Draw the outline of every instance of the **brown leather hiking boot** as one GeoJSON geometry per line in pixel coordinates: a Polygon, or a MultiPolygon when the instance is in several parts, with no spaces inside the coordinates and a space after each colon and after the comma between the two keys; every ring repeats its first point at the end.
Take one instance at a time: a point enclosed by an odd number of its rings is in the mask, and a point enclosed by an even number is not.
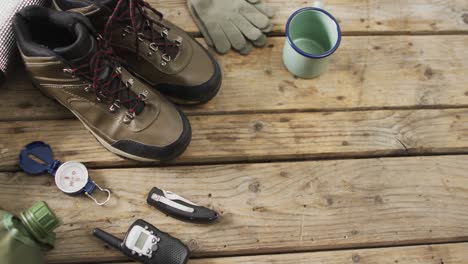
{"type": "Polygon", "coordinates": [[[47,95],[55,99],[71,111],[106,148],[117,154],[128,158],[142,161],[165,160],[173,159],[182,153],[190,142],[191,132],[188,120],[177,108],[158,93],[153,91],[121,67],[111,47],[95,33],[88,19],[80,14],[61,12],[36,6],[32,6],[19,11],[14,19],[14,26],[17,42],[28,71],[35,85],[47,95]]]}
{"type": "Polygon", "coordinates": [[[116,52],[125,62],[128,69],[147,83],[177,103],[186,104],[197,104],[207,102],[217,94],[221,84],[221,72],[219,66],[213,57],[196,41],[181,29],[163,18],[162,14],[142,0],[53,0],[55,9],[81,13],[89,18],[95,27],[109,41],[116,52]]]}

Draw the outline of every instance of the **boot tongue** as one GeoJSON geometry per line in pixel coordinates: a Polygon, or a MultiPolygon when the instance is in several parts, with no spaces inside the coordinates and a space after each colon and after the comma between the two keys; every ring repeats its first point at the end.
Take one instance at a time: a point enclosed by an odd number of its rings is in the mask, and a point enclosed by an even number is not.
{"type": "MultiPolygon", "coordinates": [[[[94,0],[94,3],[99,6],[103,6],[106,7],[111,10],[112,13],[115,9],[119,0],[94,0]]],[[[131,0],[123,0],[119,6],[119,8],[118,12],[122,12],[129,9],[129,5],[131,0]]],[[[137,23],[142,23],[141,18],[137,13],[135,18],[137,23]]]]}
{"type": "Polygon", "coordinates": [[[158,43],[166,43],[159,47],[158,48],[164,53],[168,55],[172,58],[176,58],[180,50],[176,45],[174,40],[164,36],[162,30],[169,26],[153,22],[163,19],[152,10],[145,7],[146,6],[141,6],[142,9],[138,8],[134,10],[130,10],[130,2],[133,1],[134,6],[141,5],[141,1],[131,0],[122,0],[117,11],[116,9],[119,0],[94,0],[94,3],[99,6],[103,6],[111,10],[111,13],[116,12],[119,19],[118,23],[123,23],[132,26],[134,22],[137,26],[139,33],[143,33],[145,39],[158,43]],[[133,18],[130,18],[130,13],[133,13],[133,18]],[[155,34],[157,39],[154,39],[155,34]]]}
{"type": "MultiPolygon", "coordinates": [[[[75,42],[68,46],[55,48],[54,51],[68,61],[77,66],[89,64],[91,58],[97,50],[97,40],[90,34],[88,30],[83,24],[78,23],[73,26],[72,31],[76,38],[75,42]]],[[[102,70],[99,74],[99,79],[105,82],[113,73],[113,68],[110,62],[104,61],[102,66],[104,66],[102,70]]],[[[122,89],[119,93],[120,101],[124,102],[137,97],[133,92],[128,89],[122,89]]],[[[145,105],[142,101],[138,101],[138,102],[134,109],[136,115],[140,114],[143,110],[145,105]]],[[[124,85],[120,80],[116,79],[111,84],[111,88],[118,89],[124,85]]]]}

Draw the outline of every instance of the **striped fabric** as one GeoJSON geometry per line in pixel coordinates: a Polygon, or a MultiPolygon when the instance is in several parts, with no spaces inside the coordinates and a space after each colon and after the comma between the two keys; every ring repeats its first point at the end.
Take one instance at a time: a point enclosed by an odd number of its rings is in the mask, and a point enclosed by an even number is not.
{"type": "Polygon", "coordinates": [[[5,73],[13,57],[16,52],[16,45],[13,32],[12,25],[12,20],[16,12],[20,10],[24,7],[31,5],[45,5],[48,0],[0,0],[0,71],[5,73]]]}

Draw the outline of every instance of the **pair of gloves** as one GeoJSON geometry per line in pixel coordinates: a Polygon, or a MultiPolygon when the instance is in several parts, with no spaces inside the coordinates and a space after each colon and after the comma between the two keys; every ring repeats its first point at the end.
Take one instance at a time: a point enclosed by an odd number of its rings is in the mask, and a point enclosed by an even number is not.
{"type": "Polygon", "coordinates": [[[263,47],[267,42],[266,34],[272,30],[273,26],[271,20],[274,14],[273,10],[269,7],[265,5],[259,0],[187,0],[189,10],[194,20],[204,37],[208,45],[214,48],[218,52],[222,54],[226,53],[232,48],[242,54],[247,54],[251,51],[253,47],[263,47]]]}

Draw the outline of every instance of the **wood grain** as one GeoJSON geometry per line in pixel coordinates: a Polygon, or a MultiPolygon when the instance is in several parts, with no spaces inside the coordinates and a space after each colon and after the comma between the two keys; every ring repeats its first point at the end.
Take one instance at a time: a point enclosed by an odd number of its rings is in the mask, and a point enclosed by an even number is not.
{"type": "Polygon", "coordinates": [[[296,254],[291,254],[269,255],[222,258],[196,259],[190,261],[191,264],[237,264],[241,263],[250,264],[339,264],[350,263],[355,264],[359,263],[372,264],[394,264],[398,263],[411,264],[465,264],[468,258],[468,254],[466,251],[468,247],[467,243],[449,244],[425,246],[386,248],[357,250],[350,250],[326,252],[320,252],[296,254]]]}
{"type": "Polygon", "coordinates": [[[45,200],[58,215],[62,223],[58,231],[57,248],[47,256],[51,263],[124,260],[122,256],[91,236],[91,229],[98,227],[122,237],[128,226],[137,218],[145,219],[186,242],[198,257],[213,256],[271,253],[378,246],[403,245],[421,243],[468,241],[468,193],[467,156],[445,156],[441,157],[421,157],[282,163],[136,169],[94,170],[89,174],[99,184],[112,190],[113,198],[106,207],[97,207],[89,198],[65,196],[55,187],[52,178],[47,176],[30,177],[20,173],[0,173],[0,206],[15,213],[38,200],[45,200]],[[165,216],[145,203],[146,196],[153,185],[173,191],[201,204],[217,209],[223,215],[217,224],[207,226],[187,224],[165,216]]]}
{"type": "MultiPolygon", "coordinates": [[[[338,19],[345,34],[358,34],[375,32],[380,33],[414,33],[418,32],[425,33],[456,32],[468,32],[468,7],[465,0],[455,0],[449,1],[433,0],[394,1],[384,0],[335,0],[326,2],[326,9],[338,19]]],[[[152,5],[164,13],[168,19],[190,32],[199,32],[193,21],[186,6],[186,0],[148,0],[152,5]]],[[[289,0],[287,5],[284,0],[263,0],[275,10],[276,14],[272,21],[274,25],[274,32],[284,33],[286,21],[290,15],[299,8],[312,6],[315,1],[289,0]]]]}
{"type": "MultiPolygon", "coordinates": [[[[0,91],[0,172],[0,208],[17,213],[38,200],[46,200],[61,219],[57,248],[46,255],[50,263],[71,263],[127,261],[124,257],[91,236],[91,230],[97,226],[122,237],[132,220],[142,218],[180,238],[194,251],[194,264],[269,263],[296,263],[463,264],[468,258],[467,243],[351,250],[346,249],[420,244],[468,242],[468,171],[467,155],[393,158],[376,158],[386,156],[468,153],[468,88],[465,81],[468,70],[468,5],[466,0],[443,1],[439,0],[392,1],[384,0],[343,0],[327,1],[327,9],[338,18],[345,36],[340,49],[333,57],[329,73],[313,80],[297,79],[287,72],[281,62],[285,21],[291,13],[301,7],[311,5],[312,1],[264,0],[275,9],[274,28],[266,48],[258,49],[246,57],[233,53],[218,57],[224,73],[224,82],[220,94],[209,104],[184,109],[190,116],[194,131],[192,144],[181,158],[168,165],[209,164],[244,162],[268,162],[272,163],[91,170],[91,175],[97,183],[112,190],[113,197],[109,205],[99,208],[85,197],[69,197],[57,190],[51,177],[30,177],[18,172],[17,157],[19,150],[32,140],[43,140],[52,145],[59,160],[80,160],[95,168],[156,166],[160,164],[137,163],[120,158],[106,151],[68,111],[32,87],[23,70],[18,67],[0,91]],[[168,189],[220,211],[222,218],[218,224],[207,226],[185,224],[165,216],[145,204],[146,195],[152,186],[168,189]],[[371,159],[291,162],[300,159],[349,158],[375,157],[371,159]],[[274,254],[257,256],[222,257],[223,256],[274,254]],[[324,252],[294,253],[294,252],[333,250],[324,252]]],[[[169,19],[196,36],[200,35],[187,11],[186,0],[148,0],[151,4],[166,14],[169,19]]]]}
{"type": "MultiPolygon", "coordinates": [[[[422,110],[307,113],[209,116],[194,116],[190,118],[193,131],[192,142],[187,151],[173,163],[210,163],[252,161],[289,160],[311,158],[374,157],[389,155],[468,153],[468,109],[458,110],[422,110]]],[[[97,142],[78,120],[59,120],[53,121],[0,122],[0,170],[17,170],[18,152],[31,141],[40,140],[49,143],[53,148],[59,160],[79,160],[93,167],[148,166],[155,164],[137,163],[123,159],[109,152],[97,142]]]]}
{"type": "MultiPolygon", "coordinates": [[[[221,91],[213,101],[203,106],[183,109],[190,115],[265,112],[300,111],[319,111],[365,109],[459,107],[468,106],[468,90],[465,79],[468,68],[468,36],[413,36],[379,37],[345,37],[341,48],[333,59],[329,72],[319,78],[311,80],[295,79],[283,66],[281,57],[284,38],[272,38],[268,47],[254,51],[250,56],[241,56],[234,54],[218,57],[224,72],[224,81],[221,91]]],[[[0,111],[0,120],[27,120],[72,118],[71,113],[50,99],[42,95],[38,89],[32,87],[23,71],[18,71],[5,86],[0,87],[1,106],[0,111]]]]}

